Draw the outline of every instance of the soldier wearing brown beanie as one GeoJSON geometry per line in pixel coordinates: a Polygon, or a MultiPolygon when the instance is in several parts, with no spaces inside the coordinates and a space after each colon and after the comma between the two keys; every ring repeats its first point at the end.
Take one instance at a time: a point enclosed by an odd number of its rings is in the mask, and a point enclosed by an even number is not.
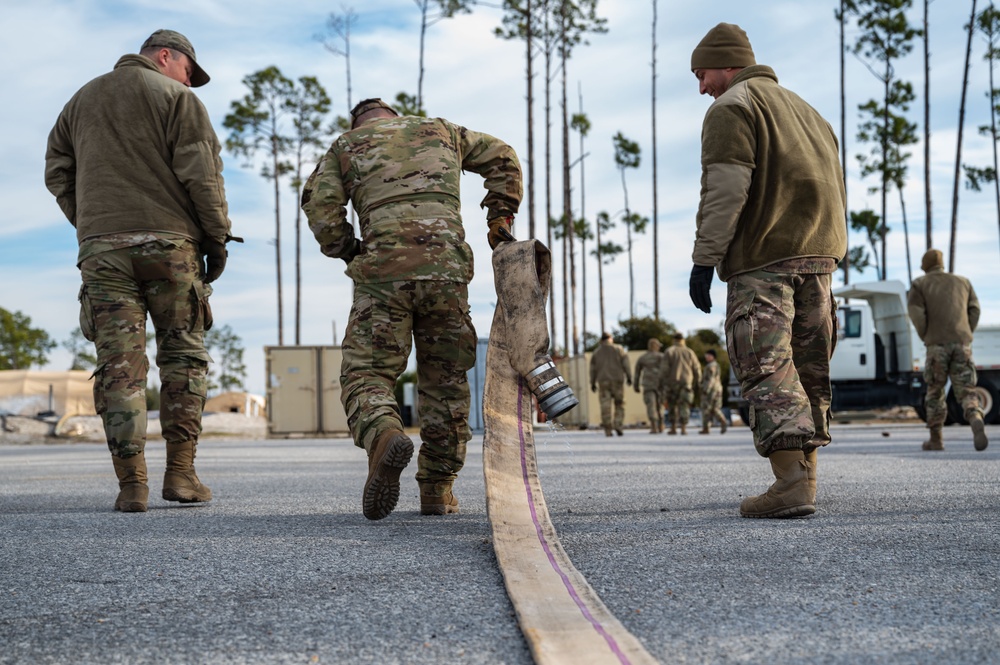
{"type": "Polygon", "coordinates": [[[716,99],[705,115],[702,133],[702,186],[690,284],[691,301],[706,313],[711,311],[710,287],[715,270],[728,286],[726,334],[730,362],[751,410],[750,424],[758,454],[768,458],[777,481],[763,494],[745,499],[739,509],[744,517],[798,517],[815,512],[817,449],[830,443],[828,421],[831,396],[829,365],[836,337],[831,275],[846,252],[845,195],[836,137],[829,123],[797,95],[780,86],[772,68],[758,64],[746,33],[737,25],[721,23],[708,32],[691,54],[691,68],[699,82],[699,91],[716,99]]]}

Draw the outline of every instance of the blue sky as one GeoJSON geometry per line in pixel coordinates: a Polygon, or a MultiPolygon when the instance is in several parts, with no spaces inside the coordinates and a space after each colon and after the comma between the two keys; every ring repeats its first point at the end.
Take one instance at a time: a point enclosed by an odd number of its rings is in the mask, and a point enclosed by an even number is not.
{"type": "MultiPolygon", "coordinates": [[[[58,342],[77,325],[76,237],[43,184],[45,138],[65,102],[83,83],[111,69],[121,54],[134,52],[153,29],[172,28],[189,36],[213,82],[198,90],[224,142],[222,122],[232,101],[243,96],[242,77],[273,64],[290,77],[316,75],[331,95],[337,112],[346,113],[345,63],[314,40],[331,12],[352,4],[301,0],[290,4],[252,0],[177,0],[166,4],[149,1],[37,0],[3,9],[6,36],[0,48],[5,104],[0,105],[0,199],[0,276],[5,284],[0,307],[26,314],[58,342]]],[[[781,82],[808,100],[840,131],[839,28],[832,14],[837,2],[790,0],[688,2],[658,1],[658,176],[661,315],[683,330],[721,327],[725,285],[715,281],[712,314],[701,314],[688,301],[687,284],[699,188],[700,125],[711,98],[700,96],[689,68],[690,52],[707,30],[720,21],[739,23],[748,32],[759,63],[773,66],[781,82]]],[[[618,213],[623,207],[620,179],[613,162],[612,136],[619,131],[642,146],[642,164],[627,174],[631,208],[649,216],[652,209],[650,82],[652,2],[602,0],[599,13],[607,18],[609,31],[576,50],[568,68],[570,111],[578,111],[577,88],[582,87],[584,110],[594,123],[586,144],[586,213],[618,213]]],[[[424,97],[429,113],[505,139],[526,159],[524,44],[494,38],[500,11],[484,7],[428,29],[424,97]]],[[[213,307],[218,325],[230,325],[245,343],[249,390],[265,392],[264,346],[277,344],[273,201],[269,182],[224,152],[226,184],[234,233],[246,237],[247,244],[233,247],[228,268],[216,286],[213,307]]],[[[959,101],[969,2],[937,0],[930,5],[932,68],[932,182],[934,241],[947,255],[959,101]]],[[[352,100],[417,91],[419,14],[413,0],[367,0],[353,3],[358,19],[352,34],[352,100]]],[[[957,272],[970,276],[983,304],[983,323],[999,323],[998,226],[993,198],[961,189],[957,272]]],[[[303,344],[338,344],[349,317],[351,290],[341,262],[323,258],[307,229],[303,237],[303,344]]],[[[464,223],[478,263],[470,294],[474,322],[481,337],[488,335],[495,299],[479,177],[463,178],[464,223]]],[[[855,57],[848,55],[849,208],[880,207],[879,199],[859,177],[855,154],[864,150],[855,140],[856,106],[880,94],[880,84],[855,57]]],[[[962,162],[985,165],[991,162],[990,144],[975,128],[988,121],[987,78],[983,39],[975,38],[962,162]]],[[[914,146],[905,193],[915,274],[924,248],[923,145],[914,146]]],[[[294,340],[294,198],[286,186],[281,203],[286,344],[294,340]]],[[[646,234],[634,246],[637,315],[652,314],[652,235],[646,234]]],[[[604,269],[609,325],[628,314],[628,264],[624,256],[604,269]]],[[[889,277],[907,281],[898,194],[889,197],[889,277]]],[[[540,221],[545,213],[541,76],[536,84],[536,211],[540,221]]],[[[920,95],[910,116],[923,127],[922,43],[917,41],[913,53],[897,65],[900,77],[912,81],[920,95]]],[[[553,97],[553,210],[560,211],[558,98],[553,97]]],[[[588,256],[588,331],[599,329],[594,259],[588,256]]],[[[51,354],[48,369],[68,368],[70,355],[61,348],[51,354]]],[[[574,211],[579,213],[579,174],[574,173],[574,211]]],[[[527,214],[521,214],[514,232],[527,235],[527,214]]],[[[917,1],[910,20],[920,22],[923,2],[917,1]]],[[[624,229],[610,238],[624,245],[624,229]]],[[[872,271],[851,281],[876,279],[872,271]]],[[[572,160],[579,145],[572,136],[572,160]]]]}

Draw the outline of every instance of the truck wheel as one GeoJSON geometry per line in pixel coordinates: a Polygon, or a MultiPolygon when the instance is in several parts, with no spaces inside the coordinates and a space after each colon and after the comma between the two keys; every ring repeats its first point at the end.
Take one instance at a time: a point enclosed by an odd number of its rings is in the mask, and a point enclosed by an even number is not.
{"type": "MultiPolygon", "coordinates": [[[[996,386],[986,377],[980,376],[977,381],[977,385],[974,389],[984,414],[984,421],[988,424],[997,422],[1000,417],[1000,395],[996,386]]],[[[957,423],[961,425],[967,425],[961,404],[957,400],[951,388],[947,396],[949,416],[957,423]]]]}

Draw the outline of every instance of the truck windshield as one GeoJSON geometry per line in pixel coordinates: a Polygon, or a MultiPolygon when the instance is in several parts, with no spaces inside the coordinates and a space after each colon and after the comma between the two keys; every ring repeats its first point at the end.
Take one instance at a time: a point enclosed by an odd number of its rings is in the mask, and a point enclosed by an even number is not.
{"type": "Polygon", "coordinates": [[[859,338],[861,335],[862,311],[846,308],[842,308],[838,310],[838,335],[841,339],[846,338],[859,338]]]}

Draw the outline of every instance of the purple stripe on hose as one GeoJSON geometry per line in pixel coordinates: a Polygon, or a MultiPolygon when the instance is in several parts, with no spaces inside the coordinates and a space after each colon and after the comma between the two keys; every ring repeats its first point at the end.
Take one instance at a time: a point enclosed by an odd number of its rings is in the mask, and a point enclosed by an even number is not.
{"type": "Polygon", "coordinates": [[[620,663],[630,663],[627,657],[620,649],[615,640],[591,614],[581,598],[580,598],[568,577],[556,560],[543,533],[534,504],[533,495],[528,476],[522,407],[524,399],[524,382],[518,378],[518,400],[517,405],[518,427],[522,476],[532,520],[540,543],[553,569],[562,580],[569,594],[583,615],[600,635],[604,638],[612,652],[617,656],[620,663]]]}

